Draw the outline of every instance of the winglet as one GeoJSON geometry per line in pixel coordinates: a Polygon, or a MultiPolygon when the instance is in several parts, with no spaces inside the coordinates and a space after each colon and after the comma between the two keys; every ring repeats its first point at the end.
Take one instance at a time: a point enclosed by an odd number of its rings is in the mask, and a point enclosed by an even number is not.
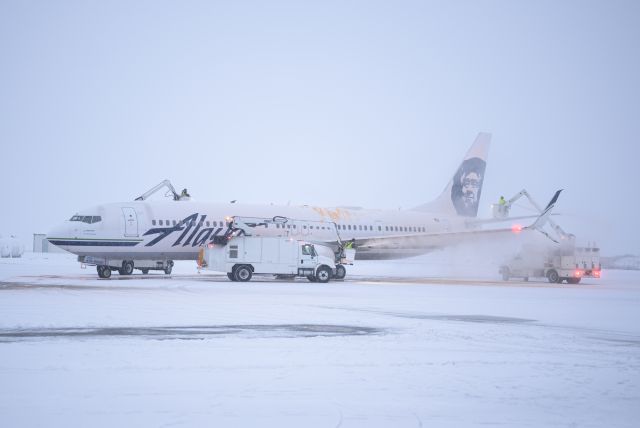
{"type": "Polygon", "coordinates": [[[551,200],[548,204],[545,209],[545,211],[551,207],[554,206],[558,199],[560,194],[563,190],[564,189],[561,189],[556,192],[551,200]]]}
{"type": "Polygon", "coordinates": [[[561,189],[556,192],[539,217],[537,217],[533,224],[525,228],[528,229],[534,229],[540,232],[556,243],[558,242],[542,229],[546,224],[557,201],[559,196],[563,189],[561,189]]]}

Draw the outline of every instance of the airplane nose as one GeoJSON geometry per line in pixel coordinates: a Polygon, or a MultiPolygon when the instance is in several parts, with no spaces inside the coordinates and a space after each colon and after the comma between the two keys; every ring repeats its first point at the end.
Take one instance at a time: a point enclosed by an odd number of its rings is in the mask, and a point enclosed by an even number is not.
{"type": "Polygon", "coordinates": [[[53,228],[47,233],[46,238],[49,241],[62,238],[71,238],[71,230],[68,224],[63,223],[58,225],[53,228]]]}

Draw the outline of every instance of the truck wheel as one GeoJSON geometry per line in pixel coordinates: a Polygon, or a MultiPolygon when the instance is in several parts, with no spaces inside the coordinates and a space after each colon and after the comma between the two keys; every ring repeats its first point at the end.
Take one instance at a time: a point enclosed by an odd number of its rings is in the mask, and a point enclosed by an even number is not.
{"type": "Polygon", "coordinates": [[[551,283],[559,283],[563,280],[559,277],[558,272],[552,269],[553,270],[548,271],[547,276],[548,282],[551,283]]]}
{"type": "Polygon", "coordinates": [[[145,275],[149,273],[149,268],[142,268],[141,270],[142,274],[146,274],[145,275]]]}
{"type": "Polygon", "coordinates": [[[331,271],[329,267],[325,266],[322,266],[318,268],[318,269],[315,276],[318,282],[322,283],[326,283],[330,280],[331,276],[331,271]]]}
{"type": "Polygon", "coordinates": [[[508,281],[510,277],[510,272],[509,268],[505,266],[506,267],[502,267],[501,272],[503,281],[508,281]]]}
{"type": "Polygon", "coordinates": [[[133,261],[126,261],[126,260],[122,262],[122,267],[118,270],[120,275],[130,275],[133,273],[134,265],[133,261]]]}
{"type": "Polygon", "coordinates": [[[165,274],[171,274],[173,265],[174,265],[173,261],[169,260],[168,262],[167,260],[167,264],[164,270],[165,274]]]}
{"type": "Polygon", "coordinates": [[[110,278],[111,274],[111,270],[108,266],[104,266],[100,265],[98,266],[97,267],[97,271],[100,278],[104,278],[105,279],[110,278]]]}
{"type": "Polygon", "coordinates": [[[236,280],[233,273],[227,273],[227,276],[230,280],[235,282],[236,280]]]}
{"type": "Polygon", "coordinates": [[[242,282],[246,282],[250,280],[252,276],[252,272],[250,267],[246,265],[242,265],[237,268],[236,267],[235,276],[236,280],[242,282]]]}
{"type": "Polygon", "coordinates": [[[570,284],[578,284],[580,282],[581,278],[567,278],[567,283],[570,284]]]}
{"type": "Polygon", "coordinates": [[[307,278],[310,282],[317,282],[317,280],[315,276],[313,275],[308,275],[307,278]]]}
{"type": "Polygon", "coordinates": [[[344,279],[346,275],[346,268],[342,265],[338,265],[337,264],[336,269],[335,279],[344,279]]]}

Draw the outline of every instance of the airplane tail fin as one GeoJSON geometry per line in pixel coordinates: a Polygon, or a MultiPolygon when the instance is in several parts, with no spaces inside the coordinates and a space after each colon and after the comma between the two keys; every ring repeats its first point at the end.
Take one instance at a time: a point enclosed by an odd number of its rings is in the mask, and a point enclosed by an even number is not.
{"type": "Polygon", "coordinates": [[[453,177],[449,182],[440,196],[433,201],[414,208],[414,210],[452,215],[458,215],[468,217],[476,217],[481,194],[491,137],[490,133],[479,133],[453,177]]]}

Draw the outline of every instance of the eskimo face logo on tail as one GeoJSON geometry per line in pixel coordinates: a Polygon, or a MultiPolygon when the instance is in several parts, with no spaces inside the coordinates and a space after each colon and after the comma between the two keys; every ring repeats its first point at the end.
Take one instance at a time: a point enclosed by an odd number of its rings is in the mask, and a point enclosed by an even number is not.
{"type": "Polygon", "coordinates": [[[463,162],[453,178],[453,185],[451,191],[451,199],[458,215],[471,217],[475,217],[477,214],[484,176],[486,166],[486,162],[482,159],[476,157],[467,159],[463,162]]]}
{"type": "Polygon", "coordinates": [[[205,244],[208,240],[212,242],[215,236],[220,233],[223,229],[222,227],[211,227],[203,228],[207,215],[202,215],[198,222],[199,213],[194,213],[184,219],[174,226],[153,228],[144,233],[144,236],[153,235],[158,235],[144,246],[153,246],[175,232],[182,232],[171,247],[181,246],[183,247],[187,246],[196,247],[205,244]]]}

